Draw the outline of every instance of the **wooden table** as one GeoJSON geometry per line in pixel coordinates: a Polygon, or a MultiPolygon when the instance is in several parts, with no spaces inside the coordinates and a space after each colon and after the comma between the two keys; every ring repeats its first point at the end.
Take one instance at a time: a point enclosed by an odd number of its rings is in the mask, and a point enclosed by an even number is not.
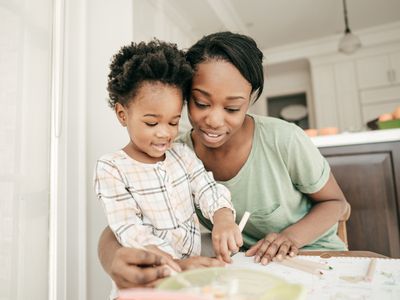
{"type": "Polygon", "coordinates": [[[336,257],[369,257],[386,258],[390,258],[388,257],[374,252],[368,251],[300,251],[299,254],[300,255],[319,256],[323,258],[336,257]]]}

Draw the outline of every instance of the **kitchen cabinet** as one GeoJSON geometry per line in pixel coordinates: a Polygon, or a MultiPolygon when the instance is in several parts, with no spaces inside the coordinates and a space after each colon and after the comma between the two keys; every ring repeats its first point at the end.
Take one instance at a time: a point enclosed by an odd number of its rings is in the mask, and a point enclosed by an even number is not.
{"type": "Polygon", "coordinates": [[[369,121],[374,119],[380,115],[384,113],[389,113],[393,111],[398,106],[400,106],[400,84],[391,86],[378,88],[362,90],[360,93],[360,97],[362,114],[363,123],[367,123],[369,121]]]}
{"type": "Polygon", "coordinates": [[[400,49],[398,51],[365,57],[356,61],[358,84],[360,91],[360,97],[362,118],[363,124],[376,118],[381,114],[391,112],[398,106],[400,106],[400,49]]]}
{"type": "Polygon", "coordinates": [[[362,129],[362,119],[356,77],[356,73],[353,61],[343,61],[335,63],[329,63],[312,66],[312,79],[314,98],[314,104],[316,119],[317,128],[328,127],[337,127],[342,131],[356,131],[362,129]]]}
{"type": "Polygon", "coordinates": [[[400,105],[400,42],[372,48],[364,49],[350,56],[332,55],[310,58],[310,65],[316,126],[318,128],[336,126],[341,131],[358,131],[366,129],[366,123],[376,118],[383,113],[390,112],[400,105]]]}
{"type": "Polygon", "coordinates": [[[372,251],[392,257],[400,258],[400,141],[379,143],[329,147],[320,148],[321,153],[327,158],[336,179],[352,208],[351,216],[347,223],[347,229],[349,245],[349,250],[363,250],[372,251]]]}
{"type": "Polygon", "coordinates": [[[358,85],[360,89],[367,89],[374,88],[396,84],[400,84],[400,50],[395,52],[389,53],[365,57],[360,59],[357,59],[356,64],[358,80],[358,85]]]}

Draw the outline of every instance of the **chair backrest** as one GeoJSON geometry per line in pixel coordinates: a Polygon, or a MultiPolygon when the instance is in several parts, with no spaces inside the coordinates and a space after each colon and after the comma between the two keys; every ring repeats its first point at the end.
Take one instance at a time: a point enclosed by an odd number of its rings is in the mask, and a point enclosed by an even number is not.
{"type": "Polygon", "coordinates": [[[347,203],[346,211],[345,212],[339,220],[337,232],[337,234],[342,240],[346,245],[348,248],[347,231],[346,226],[346,222],[349,218],[351,213],[351,207],[349,203],[347,203]]]}

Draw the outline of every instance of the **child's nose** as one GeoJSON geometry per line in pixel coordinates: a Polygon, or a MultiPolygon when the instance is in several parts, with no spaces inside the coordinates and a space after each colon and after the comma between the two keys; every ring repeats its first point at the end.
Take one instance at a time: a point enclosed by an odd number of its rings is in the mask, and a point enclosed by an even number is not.
{"type": "Polygon", "coordinates": [[[161,129],[156,132],[156,136],[160,138],[168,138],[170,135],[169,129],[168,131],[166,128],[159,128],[161,129]]]}

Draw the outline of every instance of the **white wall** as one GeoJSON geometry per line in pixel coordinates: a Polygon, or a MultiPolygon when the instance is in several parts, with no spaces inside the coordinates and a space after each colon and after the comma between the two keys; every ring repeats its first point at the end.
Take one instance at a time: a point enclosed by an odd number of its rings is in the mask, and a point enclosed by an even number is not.
{"type": "Polygon", "coordinates": [[[268,63],[264,68],[265,77],[264,86],[264,90],[258,101],[252,106],[250,111],[259,114],[264,115],[268,115],[267,106],[267,98],[298,93],[306,93],[308,110],[309,110],[309,116],[310,126],[313,126],[314,122],[313,100],[312,93],[312,87],[309,64],[307,60],[303,59],[301,60],[297,60],[284,63],[280,63],[268,65],[268,63]]]}
{"type": "Polygon", "coordinates": [[[185,21],[164,1],[143,1],[137,0],[129,1],[87,0],[87,33],[87,77],[86,81],[87,97],[87,175],[87,251],[88,271],[87,300],[106,299],[111,286],[110,280],[99,264],[97,253],[97,245],[100,234],[106,225],[106,220],[101,205],[97,202],[93,190],[92,176],[95,162],[101,155],[117,150],[127,144],[128,137],[125,131],[119,124],[113,112],[107,105],[106,99],[107,97],[106,88],[108,69],[111,57],[121,46],[134,40],[138,42],[143,40],[147,41],[155,37],[160,39],[177,43],[179,48],[186,47],[192,43],[192,37],[184,30],[185,26],[181,26],[185,21]]]}
{"type": "MultiPolygon", "coordinates": [[[[188,25],[190,22],[189,16],[182,16],[169,2],[162,0],[150,0],[146,1],[140,0],[133,0],[133,10],[134,14],[133,21],[133,39],[135,42],[148,41],[154,38],[174,43],[176,43],[180,49],[188,49],[199,37],[192,34],[188,25]]],[[[179,132],[186,132],[191,126],[188,119],[186,106],[184,106],[181,119],[179,125],[179,132]]]]}
{"type": "Polygon", "coordinates": [[[148,41],[155,37],[161,40],[176,43],[179,48],[188,48],[197,39],[189,30],[190,18],[186,19],[191,16],[182,16],[168,1],[160,0],[149,0],[145,1],[141,0],[133,0],[133,11],[134,15],[133,22],[133,40],[137,42],[142,41],[148,41]]]}
{"type": "Polygon", "coordinates": [[[87,14],[87,58],[86,62],[87,70],[86,86],[87,92],[87,165],[87,260],[88,264],[87,299],[106,299],[111,287],[110,280],[99,264],[97,253],[97,244],[99,235],[106,225],[106,221],[101,205],[97,202],[93,190],[92,176],[95,162],[98,157],[108,152],[114,151],[126,143],[126,137],[125,132],[118,123],[112,111],[107,104],[107,95],[106,88],[108,68],[112,55],[123,45],[128,43],[132,40],[133,26],[132,2],[121,0],[116,1],[100,0],[88,0],[86,10],[87,14]]]}
{"type": "Polygon", "coordinates": [[[50,94],[51,78],[51,52],[52,4],[50,0],[33,1],[1,1],[0,6],[0,299],[10,300],[33,299],[47,299],[49,279],[48,273],[49,199],[49,165],[51,98],[50,94]]]}

